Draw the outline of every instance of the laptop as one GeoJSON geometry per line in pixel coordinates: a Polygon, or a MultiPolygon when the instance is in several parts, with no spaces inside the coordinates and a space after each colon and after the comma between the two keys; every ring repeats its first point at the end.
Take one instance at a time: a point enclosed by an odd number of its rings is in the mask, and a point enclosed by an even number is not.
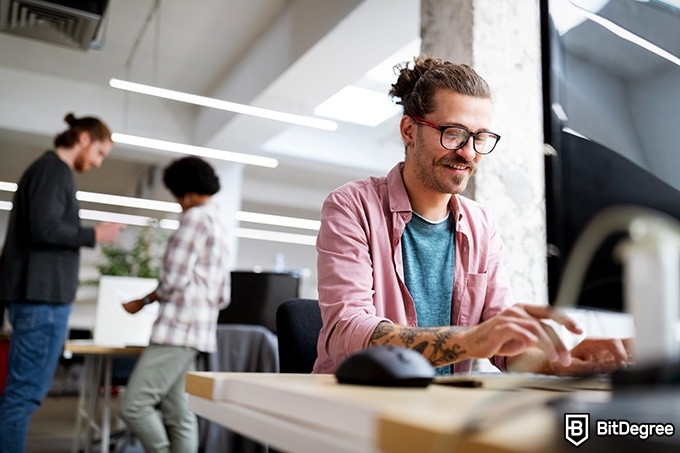
{"type": "Polygon", "coordinates": [[[102,276],[99,285],[93,332],[93,340],[96,345],[121,347],[130,346],[148,346],[152,328],[159,312],[159,305],[155,303],[146,306],[136,314],[129,314],[122,308],[122,303],[143,297],[153,291],[159,282],[155,279],[146,279],[131,277],[120,277],[102,276]]]}

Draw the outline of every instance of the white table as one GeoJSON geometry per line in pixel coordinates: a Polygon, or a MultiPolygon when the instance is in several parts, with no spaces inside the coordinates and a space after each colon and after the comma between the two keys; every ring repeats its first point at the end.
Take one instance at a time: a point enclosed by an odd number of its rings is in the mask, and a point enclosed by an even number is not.
{"type": "MultiPolygon", "coordinates": [[[[338,384],[333,375],[317,375],[258,373],[196,373],[187,374],[186,388],[189,395],[189,408],[197,414],[277,449],[299,453],[411,452],[462,451],[521,453],[544,453],[561,451],[557,423],[552,412],[544,403],[562,394],[554,391],[502,388],[467,388],[432,385],[424,389],[387,388],[338,384]],[[482,421],[483,429],[476,431],[467,430],[475,420],[482,421]]],[[[609,391],[587,391],[588,395],[596,399],[609,398],[609,391]]]]}
{"type": "Polygon", "coordinates": [[[76,355],[84,355],[84,373],[82,386],[80,390],[76,418],[76,425],[72,449],[72,453],[79,453],[84,435],[84,442],[82,446],[84,453],[91,453],[96,434],[98,434],[102,453],[109,451],[111,428],[111,398],[113,363],[114,357],[139,356],[145,348],[140,346],[113,346],[97,345],[91,340],[69,340],[64,347],[64,351],[76,355]],[[101,412],[101,421],[97,419],[98,402],[100,398],[100,385],[103,390],[101,412]]]}

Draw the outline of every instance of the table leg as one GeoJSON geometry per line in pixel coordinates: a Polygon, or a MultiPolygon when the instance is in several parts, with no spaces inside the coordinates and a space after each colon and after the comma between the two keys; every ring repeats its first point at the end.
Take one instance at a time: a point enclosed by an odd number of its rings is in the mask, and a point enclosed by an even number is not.
{"type": "Polygon", "coordinates": [[[83,371],[83,377],[79,394],[76,418],[76,423],[72,448],[72,453],[79,453],[83,424],[83,419],[87,417],[86,408],[88,397],[91,397],[91,383],[92,385],[95,364],[93,356],[87,356],[84,358],[83,371]]]}
{"type": "Polygon", "coordinates": [[[104,400],[101,427],[101,453],[108,453],[110,440],[110,406],[112,382],[112,357],[108,355],[105,359],[104,384],[104,400]]]}
{"type": "Polygon", "coordinates": [[[72,453],[77,453],[80,451],[83,434],[83,430],[85,430],[85,441],[82,447],[84,453],[90,453],[92,447],[93,431],[99,429],[96,420],[96,404],[98,395],[100,378],[102,369],[101,359],[93,355],[87,355],[84,359],[83,375],[82,386],[80,390],[79,395],[76,418],[76,424],[72,448],[72,453]]]}
{"type": "Polygon", "coordinates": [[[101,356],[93,356],[94,370],[90,384],[90,396],[87,403],[87,424],[86,439],[84,449],[84,453],[90,453],[92,449],[93,437],[94,431],[101,431],[96,421],[96,416],[97,402],[99,390],[99,386],[102,374],[103,363],[101,356]]]}

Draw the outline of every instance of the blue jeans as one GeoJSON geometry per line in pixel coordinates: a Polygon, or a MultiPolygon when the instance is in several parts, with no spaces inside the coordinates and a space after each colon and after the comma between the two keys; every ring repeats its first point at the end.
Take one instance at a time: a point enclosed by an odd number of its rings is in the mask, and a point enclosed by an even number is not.
{"type": "Polygon", "coordinates": [[[30,418],[34,411],[39,407],[49,391],[62,350],[66,335],[68,319],[72,308],[72,303],[62,304],[17,302],[9,304],[8,310],[12,333],[9,350],[7,379],[4,391],[0,399],[0,453],[20,453],[24,452],[30,418]]]}

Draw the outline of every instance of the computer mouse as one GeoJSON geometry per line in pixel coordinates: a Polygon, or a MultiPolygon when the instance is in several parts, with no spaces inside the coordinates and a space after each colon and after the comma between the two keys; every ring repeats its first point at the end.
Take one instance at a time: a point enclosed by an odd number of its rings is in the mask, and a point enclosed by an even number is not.
{"type": "Polygon", "coordinates": [[[417,351],[403,347],[389,346],[377,346],[362,350],[346,358],[337,369],[335,375],[339,383],[346,384],[398,387],[426,387],[433,379],[435,375],[434,366],[417,351]]]}

